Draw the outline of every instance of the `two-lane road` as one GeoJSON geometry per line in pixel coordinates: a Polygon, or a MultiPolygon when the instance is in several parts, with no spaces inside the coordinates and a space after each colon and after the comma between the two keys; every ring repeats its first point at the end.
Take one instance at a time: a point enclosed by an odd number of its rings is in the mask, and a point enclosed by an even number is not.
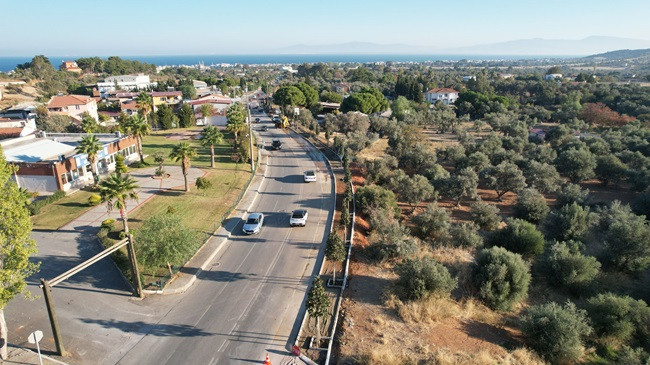
{"type": "MultiPolygon", "coordinates": [[[[259,234],[251,236],[242,235],[240,222],[229,240],[208,268],[170,311],[129,349],[121,349],[124,354],[119,364],[226,364],[260,362],[268,352],[274,364],[281,364],[288,359],[287,349],[300,324],[297,318],[306,290],[331,223],[333,203],[332,183],[325,165],[318,153],[302,142],[292,138],[283,130],[275,129],[264,116],[261,120],[270,127],[267,132],[258,132],[265,145],[270,146],[272,138],[279,138],[283,143],[282,151],[269,151],[266,176],[251,211],[264,213],[266,217],[264,226],[259,234]],[[289,218],[291,211],[299,208],[308,209],[309,217],[306,227],[289,228],[289,218]],[[305,170],[316,170],[318,181],[310,183],[302,181],[305,170]]],[[[253,124],[258,131],[263,124],[253,124]]]]}

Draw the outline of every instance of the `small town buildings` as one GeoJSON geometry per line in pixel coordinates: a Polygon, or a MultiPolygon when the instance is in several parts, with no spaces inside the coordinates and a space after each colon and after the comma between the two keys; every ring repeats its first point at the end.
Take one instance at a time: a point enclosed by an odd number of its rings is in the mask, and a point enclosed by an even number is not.
{"type": "Polygon", "coordinates": [[[529,137],[538,139],[542,141],[544,141],[546,137],[546,133],[544,130],[536,128],[537,129],[533,129],[529,130],[529,137]]]}
{"type": "Polygon", "coordinates": [[[206,88],[208,87],[206,82],[198,80],[192,80],[193,86],[193,87],[197,89],[202,88],[206,88]]]}
{"type": "Polygon", "coordinates": [[[471,80],[476,80],[476,76],[463,76],[462,80],[463,82],[467,82],[471,80]]]}
{"type": "Polygon", "coordinates": [[[122,112],[126,113],[128,115],[133,115],[138,113],[139,109],[136,101],[134,100],[130,100],[123,102],[120,104],[120,108],[122,112]]]}
{"type": "Polygon", "coordinates": [[[51,98],[47,106],[48,111],[54,113],[63,113],[77,120],[81,120],[81,116],[83,113],[87,113],[97,121],[98,120],[97,105],[96,100],[91,97],[84,95],[72,95],[56,95],[51,98]]]}
{"type": "Polygon", "coordinates": [[[549,74],[545,75],[545,80],[549,80],[562,79],[563,77],[563,75],[561,74],[549,74]]]}
{"type": "Polygon", "coordinates": [[[24,122],[23,125],[31,127],[36,129],[36,125],[35,123],[37,115],[35,111],[36,111],[36,103],[25,102],[25,103],[18,104],[8,108],[0,111],[0,118],[10,119],[24,122]]]}
{"type": "Polygon", "coordinates": [[[450,88],[435,88],[428,90],[425,94],[425,100],[430,103],[434,104],[439,101],[446,105],[451,105],[457,100],[459,96],[459,92],[454,89],[450,88]]]}
{"type": "Polygon", "coordinates": [[[206,125],[225,126],[227,123],[226,112],[228,108],[233,103],[231,99],[223,96],[211,95],[210,95],[186,102],[193,108],[197,121],[197,125],[206,125]],[[207,116],[207,120],[201,111],[202,105],[212,105],[211,115],[207,116]]]}
{"type": "Polygon", "coordinates": [[[164,104],[173,105],[177,105],[183,101],[182,92],[180,91],[166,91],[162,92],[151,92],[149,93],[152,97],[154,109],[158,106],[164,104]]]}
{"type": "Polygon", "coordinates": [[[322,102],[320,102],[320,103],[323,113],[331,113],[335,112],[340,111],[340,103],[322,102]]]}
{"type": "MultiPolygon", "coordinates": [[[[7,162],[19,168],[13,177],[19,186],[31,191],[43,193],[50,193],[59,190],[66,191],[82,187],[93,182],[91,168],[86,154],[78,154],[74,151],[81,140],[86,134],[56,133],[49,133],[39,132],[40,136],[33,134],[28,136],[0,141],[0,145],[6,157],[7,162]]],[[[115,170],[115,157],[118,153],[124,156],[126,164],[138,160],[138,156],[135,137],[121,135],[117,132],[113,134],[94,134],[104,146],[97,156],[97,166],[100,174],[105,174],[115,170]]]]}
{"type": "MultiPolygon", "coordinates": [[[[164,92],[147,92],[152,98],[154,109],[154,111],[157,111],[157,106],[164,104],[173,106],[182,103],[182,91],[166,91],[164,92]]],[[[110,102],[117,102],[123,109],[126,108],[131,109],[139,94],[138,92],[121,91],[110,91],[106,93],[106,99],[110,102]],[[126,106],[125,104],[130,104],[126,106]]]]}
{"type": "Polygon", "coordinates": [[[78,73],[82,73],[82,69],[78,67],[77,63],[74,61],[63,61],[61,65],[60,66],[60,70],[65,71],[78,73]]]}
{"type": "Polygon", "coordinates": [[[117,90],[135,91],[148,89],[157,85],[157,83],[151,83],[149,75],[140,74],[136,75],[124,75],[107,77],[104,82],[97,82],[97,88],[103,98],[105,98],[106,92],[117,90]]]}

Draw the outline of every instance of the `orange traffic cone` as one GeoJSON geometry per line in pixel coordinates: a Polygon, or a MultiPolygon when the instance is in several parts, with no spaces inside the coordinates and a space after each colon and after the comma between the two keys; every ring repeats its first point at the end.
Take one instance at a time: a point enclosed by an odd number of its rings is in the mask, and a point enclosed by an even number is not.
{"type": "Polygon", "coordinates": [[[266,354],[266,358],[263,364],[266,365],[272,365],[268,354],[266,354]]]}

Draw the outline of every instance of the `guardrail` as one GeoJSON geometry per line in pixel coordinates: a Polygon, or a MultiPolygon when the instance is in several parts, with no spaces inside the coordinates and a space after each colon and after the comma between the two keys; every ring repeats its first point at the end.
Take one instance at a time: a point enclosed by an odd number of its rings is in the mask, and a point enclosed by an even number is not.
{"type": "Polygon", "coordinates": [[[329,365],[331,357],[333,344],[336,332],[341,305],[343,298],[344,291],[347,285],[349,266],[355,231],[356,207],[356,196],[352,182],[349,183],[353,193],[352,204],[352,216],[349,241],[344,270],[343,282],[335,305],[334,318],[332,328],[332,333],[330,333],[325,362],[325,365],[329,365]]]}

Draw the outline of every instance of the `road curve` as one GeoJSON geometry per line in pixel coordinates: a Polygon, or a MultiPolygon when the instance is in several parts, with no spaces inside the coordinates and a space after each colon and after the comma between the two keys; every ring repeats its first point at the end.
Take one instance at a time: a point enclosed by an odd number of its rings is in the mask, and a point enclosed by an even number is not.
{"type": "MultiPolygon", "coordinates": [[[[297,318],[311,275],[315,273],[316,263],[330,226],[333,214],[333,184],[321,155],[302,140],[294,139],[285,131],[272,127],[265,116],[261,121],[269,127],[268,131],[258,131],[263,144],[269,146],[273,137],[283,141],[283,149],[279,151],[264,150],[268,155],[266,177],[251,211],[264,213],[266,217],[264,226],[258,235],[248,236],[241,234],[241,222],[234,230],[231,237],[207,269],[200,274],[197,281],[169,311],[131,349],[121,349],[124,354],[118,364],[217,364],[260,363],[268,352],[274,364],[282,364],[289,359],[288,349],[298,330],[299,322],[297,318]],[[308,226],[292,228],[288,225],[290,211],[300,208],[307,209],[309,213],[308,226]],[[302,179],[305,170],[317,170],[317,183],[306,183],[302,179]]],[[[262,123],[255,125],[258,130],[262,123]]]]}

